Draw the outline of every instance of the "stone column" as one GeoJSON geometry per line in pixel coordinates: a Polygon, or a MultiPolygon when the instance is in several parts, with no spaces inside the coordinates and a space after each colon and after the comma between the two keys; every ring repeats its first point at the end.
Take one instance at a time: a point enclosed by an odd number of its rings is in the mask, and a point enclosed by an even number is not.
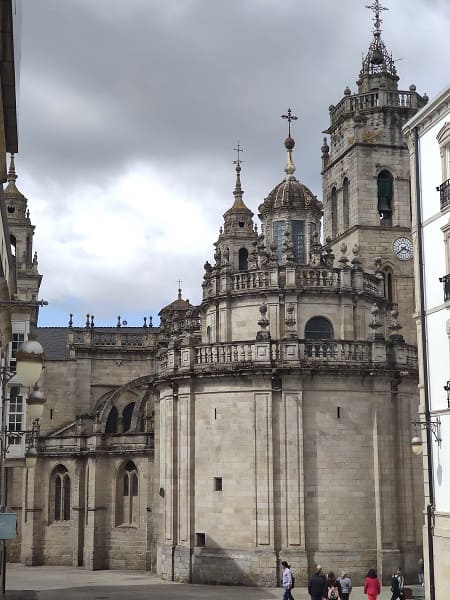
{"type": "Polygon", "coordinates": [[[47,521],[43,513],[42,492],[43,494],[43,470],[38,460],[37,464],[34,468],[28,469],[23,469],[24,478],[23,481],[23,493],[24,503],[22,515],[22,533],[21,556],[21,562],[27,566],[33,566],[42,564],[43,560],[42,552],[44,540],[44,518],[47,521]]]}

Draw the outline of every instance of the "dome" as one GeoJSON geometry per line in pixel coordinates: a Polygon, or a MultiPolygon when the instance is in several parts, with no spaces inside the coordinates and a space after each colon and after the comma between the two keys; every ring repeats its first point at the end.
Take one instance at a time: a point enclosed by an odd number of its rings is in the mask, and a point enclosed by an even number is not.
{"type": "Polygon", "coordinates": [[[302,210],[309,209],[322,211],[322,204],[308,188],[293,177],[288,177],[278,184],[268,195],[259,207],[259,212],[263,217],[268,214],[280,209],[302,210]]]}

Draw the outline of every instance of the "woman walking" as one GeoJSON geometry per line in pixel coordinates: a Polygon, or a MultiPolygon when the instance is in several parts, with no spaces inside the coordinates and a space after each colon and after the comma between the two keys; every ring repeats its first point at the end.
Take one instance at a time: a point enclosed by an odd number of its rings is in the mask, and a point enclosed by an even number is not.
{"type": "Polygon", "coordinates": [[[381,592],[381,587],[380,582],[374,569],[370,569],[365,579],[364,586],[364,593],[367,594],[368,600],[376,600],[378,596],[381,592]]]}

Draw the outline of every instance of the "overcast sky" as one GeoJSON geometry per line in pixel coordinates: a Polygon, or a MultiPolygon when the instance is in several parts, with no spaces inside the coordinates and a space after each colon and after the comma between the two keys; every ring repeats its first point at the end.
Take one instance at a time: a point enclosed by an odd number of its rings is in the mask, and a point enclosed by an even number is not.
{"type": "MultiPolygon", "coordinates": [[[[328,106],[339,101],[347,84],[354,92],[362,58],[372,39],[372,13],[364,7],[368,0],[53,0],[21,0],[21,57],[18,62],[19,96],[19,153],[16,159],[19,189],[28,197],[32,221],[36,226],[34,244],[39,256],[39,270],[44,276],[40,296],[50,302],[40,313],[40,325],[66,325],[72,311],[76,325],[83,325],[86,313],[94,314],[97,325],[114,325],[118,314],[131,325],[142,325],[144,315],[154,315],[177,296],[178,279],[182,279],[183,297],[200,302],[204,261],[211,260],[223,214],[233,201],[235,147],[238,140],[244,149],[242,179],[245,203],[254,211],[284,175],[286,124],[279,118],[290,106],[300,119],[294,124],[296,176],[321,198],[320,158],[323,133],[329,123],[328,106]]],[[[433,97],[450,82],[448,35],[450,28],[450,6],[447,0],[384,0],[390,10],[383,12],[382,37],[397,63],[401,90],[415,83],[419,93],[433,97]]]]}

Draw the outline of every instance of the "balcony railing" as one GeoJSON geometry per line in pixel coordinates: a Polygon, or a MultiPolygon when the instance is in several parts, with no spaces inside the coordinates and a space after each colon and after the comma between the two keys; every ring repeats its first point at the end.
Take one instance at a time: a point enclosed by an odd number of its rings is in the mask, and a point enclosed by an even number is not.
{"type": "Polygon", "coordinates": [[[444,182],[437,188],[440,193],[440,209],[443,210],[448,206],[450,205],[450,179],[449,179],[444,182]]]}
{"type": "Polygon", "coordinates": [[[444,300],[445,302],[449,300],[450,300],[450,274],[448,274],[438,279],[440,280],[439,281],[443,283],[444,293],[444,300]]]}

